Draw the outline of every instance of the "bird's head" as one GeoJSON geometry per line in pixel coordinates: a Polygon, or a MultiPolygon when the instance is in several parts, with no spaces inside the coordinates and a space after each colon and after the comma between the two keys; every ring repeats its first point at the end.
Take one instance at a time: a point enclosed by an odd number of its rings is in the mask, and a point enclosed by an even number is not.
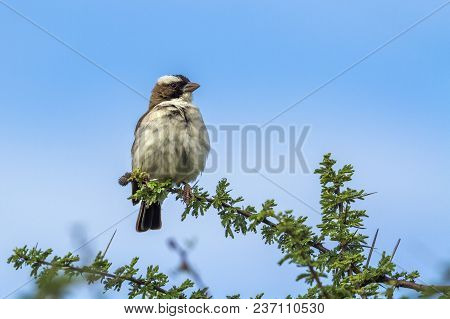
{"type": "Polygon", "coordinates": [[[169,101],[175,99],[181,99],[187,102],[192,102],[192,92],[196,90],[200,85],[196,83],[192,82],[186,77],[182,75],[167,75],[159,78],[154,87],[152,91],[150,102],[150,108],[162,102],[169,101]]]}

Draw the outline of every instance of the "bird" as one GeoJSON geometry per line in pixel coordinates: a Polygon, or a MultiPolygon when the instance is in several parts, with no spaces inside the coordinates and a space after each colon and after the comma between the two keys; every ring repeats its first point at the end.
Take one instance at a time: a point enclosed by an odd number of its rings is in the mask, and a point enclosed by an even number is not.
{"type": "MultiPolygon", "coordinates": [[[[210,143],[207,129],[199,109],[193,102],[192,93],[201,86],[191,81],[185,76],[178,74],[161,76],[157,81],[152,90],[148,110],[140,117],[135,128],[134,141],[131,151],[133,169],[140,169],[148,174],[149,178],[155,180],[169,180],[178,185],[184,184],[183,194],[187,202],[191,195],[191,188],[189,183],[195,180],[203,172],[210,149],[210,143]]],[[[146,203],[142,200],[136,224],[136,232],[142,232],[161,229],[162,225],[161,214],[161,203],[146,203]]],[[[132,195],[138,190],[137,182],[132,182],[132,195]]]]}

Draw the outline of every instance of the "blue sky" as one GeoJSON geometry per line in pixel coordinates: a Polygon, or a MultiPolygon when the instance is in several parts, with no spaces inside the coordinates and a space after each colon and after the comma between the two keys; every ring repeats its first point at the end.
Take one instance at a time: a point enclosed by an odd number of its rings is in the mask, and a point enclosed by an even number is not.
{"type": "MultiPolygon", "coordinates": [[[[147,97],[157,77],[164,74],[183,73],[202,85],[194,97],[207,123],[214,126],[224,124],[261,125],[364,56],[438,7],[443,1],[336,1],[198,1],[194,3],[143,1],[43,1],[35,2],[2,0],[147,97]]],[[[87,238],[94,237],[134,210],[126,199],[129,190],[118,187],[117,178],[130,167],[130,150],[135,122],[147,107],[146,99],[132,91],[0,4],[0,87],[0,164],[3,181],[0,185],[0,281],[0,297],[7,294],[28,280],[28,270],[16,271],[4,262],[15,246],[39,244],[43,248],[52,247],[61,254],[80,246],[72,236],[74,225],[82,225],[87,238]]],[[[314,170],[324,153],[332,152],[340,164],[352,163],[357,171],[352,186],[379,193],[358,205],[368,210],[367,234],[371,235],[380,227],[379,246],[390,251],[399,237],[403,239],[395,259],[402,268],[420,270],[426,284],[439,281],[443,266],[449,261],[450,185],[449,157],[450,87],[450,7],[446,7],[273,122],[282,127],[310,125],[311,129],[303,148],[309,167],[314,170]]],[[[191,254],[192,261],[216,297],[239,292],[248,297],[264,291],[268,297],[281,297],[301,291],[304,287],[294,281],[298,269],[276,264],[280,256],[274,247],[265,247],[257,236],[225,240],[217,215],[212,211],[203,219],[180,222],[181,205],[170,199],[164,203],[164,227],[162,231],[143,234],[134,233],[134,216],[119,223],[116,237],[108,254],[117,267],[137,255],[141,256],[140,265],[157,264],[168,274],[177,264],[177,256],[167,250],[166,240],[173,237],[182,242],[196,237],[198,243],[191,254]]],[[[244,195],[248,203],[257,205],[267,198],[276,198],[281,209],[294,209],[296,213],[310,216],[311,224],[318,223],[320,216],[283,190],[259,175],[236,169],[227,174],[222,161],[219,170],[202,176],[200,183],[213,192],[216,181],[223,177],[229,178],[236,195],[244,195]]],[[[268,178],[318,209],[320,189],[317,176],[310,174],[267,174],[268,178]]],[[[91,242],[88,248],[95,252],[106,245],[115,227],[91,242]]],[[[214,146],[220,160],[226,157],[226,141],[222,136],[214,146]]],[[[82,289],[73,293],[75,297],[96,296],[92,289],[82,289]]],[[[233,139],[234,161],[239,161],[240,140],[233,139]]],[[[33,287],[29,285],[10,297],[17,297],[33,287]]]]}

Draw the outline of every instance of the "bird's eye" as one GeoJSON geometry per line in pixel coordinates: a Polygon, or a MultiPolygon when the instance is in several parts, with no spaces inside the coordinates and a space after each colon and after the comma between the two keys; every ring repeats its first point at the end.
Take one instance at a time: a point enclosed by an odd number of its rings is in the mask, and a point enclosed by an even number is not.
{"type": "Polygon", "coordinates": [[[177,86],[177,84],[176,83],[172,83],[169,85],[173,88],[176,88],[177,86]]]}

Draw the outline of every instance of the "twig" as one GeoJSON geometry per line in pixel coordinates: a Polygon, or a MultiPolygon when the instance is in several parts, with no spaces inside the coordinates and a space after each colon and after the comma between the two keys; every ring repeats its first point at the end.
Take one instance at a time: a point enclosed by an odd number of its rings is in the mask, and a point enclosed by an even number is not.
{"type": "Polygon", "coordinates": [[[168,244],[169,248],[175,251],[179,256],[181,261],[179,269],[179,271],[183,271],[186,272],[192,276],[194,280],[200,288],[207,288],[202,279],[200,275],[192,266],[188,259],[188,254],[186,250],[179,245],[175,239],[171,238],[170,240],[169,238],[168,244]]]}
{"type": "Polygon", "coordinates": [[[394,248],[393,252],[391,256],[390,261],[392,261],[397,250],[400,243],[401,239],[398,239],[398,240],[394,248]]]}
{"type": "Polygon", "coordinates": [[[320,280],[318,273],[317,273],[312,265],[308,264],[308,267],[313,278],[315,280],[318,287],[321,291],[325,298],[330,299],[330,295],[328,293],[324,288],[320,280]]]}
{"type": "Polygon", "coordinates": [[[374,249],[378,234],[379,230],[380,229],[377,229],[371,246],[367,260],[365,267],[366,268],[370,267],[369,266],[372,255],[374,249]]]}
{"type": "Polygon", "coordinates": [[[116,229],[113,234],[111,238],[108,243],[106,248],[102,255],[102,258],[104,258],[111,244],[113,239],[114,239],[115,235],[116,235],[117,229],[116,229]]]}
{"type": "MultiPolygon", "coordinates": [[[[329,294],[325,291],[318,275],[314,268],[311,264],[307,264],[308,267],[311,273],[319,288],[327,299],[331,299],[330,298],[329,294]]],[[[239,208],[233,207],[230,205],[222,202],[222,207],[227,208],[234,208],[237,213],[247,218],[249,218],[254,214],[239,208]]],[[[321,252],[327,252],[330,251],[321,244],[323,243],[311,243],[310,246],[313,247],[321,252]]],[[[276,228],[277,224],[272,222],[266,218],[261,221],[268,226],[276,228]]],[[[208,197],[205,200],[212,204],[214,202],[212,198],[208,197]]],[[[176,194],[180,192],[172,188],[171,192],[176,194]]]]}
{"type": "MultiPolygon", "coordinates": [[[[412,289],[419,292],[425,291],[431,289],[433,289],[440,293],[449,294],[444,292],[445,291],[450,290],[450,286],[444,286],[426,285],[418,284],[414,282],[407,281],[394,279],[387,276],[382,276],[384,277],[379,278],[379,282],[388,283],[394,286],[403,288],[412,289]]],[[[328,253],[330,250],[324,246],[322,242],[310,242],[309,245],[322,253],[328,253]]],[[[239,208],[233,207],[237,213],[248,218],[254,214],[239,208]]],[[[265,219],[261,222],[271,227],[277,227],[277,224],[272,222],[267,219],[265,219]]],[[[351,269],[356,274],[362,273],[360,269],[354,265],[353,265],[351,269]]],[[[232,206],[225,203],[221,207],[227,208],[231,208],[232,206]]],[[[210,203],[214,202],[212,198],[208,197],[205,199],[210,203]]],[[[175,194],[180,193],[174,189],[170,191],[175,194]]]]}
{"type": "MultiPolygon", "coordinates": [[[[420,292],[427,291],[425,290],[433,289],[440,293],[449,294],[443,291],[450,290],[450,286],[446,286],[424,285],[409,281],[394,279],[387,276],[381,276],[377,281],[373,282],[369,282],[366,284],[375,283],[387,283],[393,286],[410,289],[420,292]]],[[[238,208],[230,205],[226,203],[222,203],[222,208],[232,208],[239,214],[249,219],[253,214],[243,209],[238,208]]],[[[324,246],[322,242],[309,242],[310,247],[317,249],[320,253],[327,253],[331,251],[324,246]]],[[[277,224],[265,218],[265,219],[261,221],[264,224],[271,227],[277,227],[277,224]]],[[[351,268],[355,274],[360,274],[361,270],[353,264],[351,268]]],[[[180,194],[180,190],[174,188],[167,190],[173,194],[180,194]]],[[[204,198],[208,203],[213,204],[214,202],[213,198],[209,197],[204,198]]],[[[361,195],[364,197],[374,194],[375,193],[368,193],[361,195]]],[[[287,232],[288,235],[292,236],[293,235],[287,232]]]]}
{"type": "Polygon", "coordinates": [[[370,193],[365,193],[361,195],[361,197],[365,197],[379,193],[377,192],[372,192],[370,193]]]}
{"type": "MultiPolygon", "coordinates": [[[[120,276],[106,272],[92,269],[85,267],[82,268],[74,266],[64,266],[54,265],[53,263],[41,260],[35,262],[43,265],[50,266],[58,269],[65,270],[71,270],[80,274],[84,274],[86,273],[90,274],[97,275],[114,279],[119,279],[127,281],[143,286],[152,286],[157,291],[164,294],[168,294],[168,291],[160,287],[155,286],[147,281],[142,279],[138,279],[131,276],[120,276]]],[[[26,261],[30,261],[29,257],[22,255],[19,256],[26,261]]]]}
{"type": "MultiPolygon", "coordinates": [[[[342,202],[340,202],[338,203],[339,213],[339,217],[342,217],[342,215],[344,211],[344,207],[342,202]]],[[[340,187],[337,187],[335,193],[336,196],[339,196],[340,194],[340,187]]],[[[344,225],[345,223],[345,217],[344,219],[344,225]]]]}

